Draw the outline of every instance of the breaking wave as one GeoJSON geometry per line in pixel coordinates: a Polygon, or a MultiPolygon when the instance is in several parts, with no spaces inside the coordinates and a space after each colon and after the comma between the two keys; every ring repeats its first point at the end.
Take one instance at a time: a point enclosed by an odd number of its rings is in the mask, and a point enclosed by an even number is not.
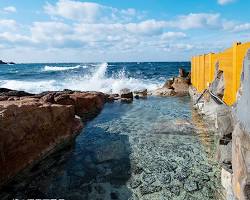
{"type": "MultiPolygon", "coordinates": [[[[79,75],[65,74],[65,78],[59,80],[57,79],[29,81],[30,80],[6,80],[0,81],[0,87],[3,87],[18,90],[23,90],[34,93],[39,93],[44,91],[53,90],[61,90],[66,89],[86,91],[99,91],[107,93],[119,93],[120,90],[124,88],[128,88],[133,91],[141,89],[146,89],[151,90],[155,89],[159,87],[159,83],[151,80],[145,79],[138,79],[126,76],[126,71],[123,69],[114,74],[114,73],[110,76],[107,75],[108,63],[100,63],[102,64],[93,65],[89,68],[91,68],[90,72],[86,73],[82,75],[79,72],[79,75]]],[[[83,66],[65,67],[55,67],[45,66],[44,69],[49,70],[56,70],[60,71],[62,70],[75,69],[83,66]]]]}
{"type": "Polygon", "coordinates": [[[85,66],[79,65],[74,66],[70,67],[66,67],[54,66],[48,66],[46,65],[43,69],[42,71],[65,71],[75,69],[83,68],[87,68],[87,66],[83,65],[85,66]]]}

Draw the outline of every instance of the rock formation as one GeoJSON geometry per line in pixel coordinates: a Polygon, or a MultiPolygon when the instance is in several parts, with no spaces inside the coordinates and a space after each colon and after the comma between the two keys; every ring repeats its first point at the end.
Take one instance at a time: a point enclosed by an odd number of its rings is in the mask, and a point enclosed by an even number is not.
{"type": "Polygon", "coordinates": [[[190,73],[185,72],[185,70],[181,68],[180,67],[178,77],[175,77],[172,79],[167,80],[163,86],[164,87],[159,88],[154,91],[152,91],[152,95],[159,96],[180,96],[187,95],[189,92],[189,87],[191,83],[190,78],[190,73]]]}
{"type": "Polygon", "coordinates": [[[1,60],[0,59],[0,64],[8,64],[6,63],[1,60]]]}
{"type": "Polygon", "coordinates": [[[0,64],[16,64],[14,62],[10,62],[8,63],[1,60],[0,59],[0,64]]]}
{"type": "MultiPolygon", "coordinates": [[[[215,121],[215,126],[217,129],[219,136],[219,140],[217,156],[218,160],[222,167],[221,174],[221,182],[226,194],[226,199],[235,200],[235,199],[244,200],[250,199],[250,168],[249,170],[250,162],[250,116],[249,118],[250,108],[249,102],[250,94],[250,49],[245,58],[241,79],[241,87],[238,92],[238,96],[236,104],[232,107],[227,106],[223,104],[217,104],[210,96],[204,95],[201,99],[195,106],[199,112],[206,116],[208,116],[215,121]]],[[[225,85],[223,76],[223,72],[217,72],[215,79],[211,85],[210,90],[221,99],[223,98],[225,85]]],[[[200,94],[192,87],[190,87],[190,96],[196,101],[200,94]]]]}
{"type": "Polygon", "coordinates": [[[37,95],[2,88],[0,91],[0,167],[0,186],[13,177],[19,172],[39,160],[46,156],[56,148],[57,148],[68,142],[75,137],[83,127],[83,122],[92,118],[98,114],[103,107],[105,102],[110,101],[109,96],[99,92],[79,92],[73,91],[51,92],[47,92],[37,95]]]}

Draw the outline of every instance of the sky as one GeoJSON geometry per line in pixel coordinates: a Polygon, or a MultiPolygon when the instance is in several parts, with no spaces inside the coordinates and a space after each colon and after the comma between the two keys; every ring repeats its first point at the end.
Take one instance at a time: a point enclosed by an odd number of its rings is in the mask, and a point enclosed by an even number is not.
{"type": "Polygon", "coordinates": [[[250,40],[250,17],[249,13],[250,1],[246,0],[92,0],[87,1],[79,0],[0,0],[0,60],[19,62],[108,62],[120,61],[124,62],[143,61],[189,61],[193,55],[220,51],[231,46],[235,42],[245,42],[250,40]]]}

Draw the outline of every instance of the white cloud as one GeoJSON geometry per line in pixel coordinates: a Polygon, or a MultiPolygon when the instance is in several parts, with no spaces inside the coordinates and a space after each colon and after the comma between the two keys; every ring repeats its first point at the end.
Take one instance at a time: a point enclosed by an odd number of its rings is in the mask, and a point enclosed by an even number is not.
{"type": "Polygon", "coordinates": [[[7,29],[15,30],[17,28],[17,24],[15,20],[9,19],[0,19],[0,29],[1,31],[5,31],[7,29]]]}
{"type": "Polygon", "coordinates": [[[10,6],[3,8],[3,11],[7,13],[15,13],[17,11],[15,7],[13,6],[10,6]]]}
{"type": "Polygon", "coordinates": [[[224,5],[234,2],[236,0],[218,0],[218,4],[223,5],[224,5]]]}
{"type": "Polygon", "coordinates": [[[189,13],[191,14],[179,16],[177,20],[172,21],[168,22],[168,24],[169,26],[179,28],[185,30],[191,29],[206,28],[220,28],[222,24],[221,25],[221,21],[220,14],[216,13],[215,14],[205,13],[189,13]]]}
{"type": "Polygon", "coordinates": [[[245,23],[241,24],[235,25],[233,29],[232,28],[233,32],[237,32],[248,31],[250,30],[250,23],[245,23]]]}
{"type": "Polygon", "coordinates": [[[166,32],[162,34],[161,39],[163,40],[167,40],[176,39],[185,38],[187,35],[185,33],[181,32],[166,32]]]}
{"type": "Polygon", "coordinates": [[[129,8],[131,9],[124,9],[120,10],[115,8],[102,5],[97,3],[89,2],[84,2],[69,0],[60,0],[55,4],[57,5],[53,5],[49,3],[44,7],[46,13],[52,16],[56,16],[61,17],[68,19],[80,21],[88,23],[101,22],[119,21],[124,20],[129,20],[134,17],[137,13],[135,9],[129,8]]]}
{"type": "Polygon", "coordinates": [[[31,40],[30,39],[28,36],[26,36],[19,34],[8,32],[2,32],[4,33],[0,33],[0,41],[15,43],[17,42],[18,43],[23,43],[31,40]]]}

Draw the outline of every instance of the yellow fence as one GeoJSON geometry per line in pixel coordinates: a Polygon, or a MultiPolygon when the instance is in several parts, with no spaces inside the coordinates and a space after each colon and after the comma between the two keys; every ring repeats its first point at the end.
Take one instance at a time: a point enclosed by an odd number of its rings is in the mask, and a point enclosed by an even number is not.
{"type": "Polygon", "coordinates": [[[242,44],[240,43],[235,43],[232,47],[222,52],[215,54],[216,53],[211,53],[192,57],[191,80],[193,86],[200,92],[207,88],[210,83],[214,80],[215,73],[216,63],[218,63],[219,69],[224,72],[225,87],[224,97],[223,99],[228,105],[232,105],[236,101],[236,97],[240,84],[240,79],[243,63],[244,58],[247,51],[250,47],[250,42],[242,44]]]}

